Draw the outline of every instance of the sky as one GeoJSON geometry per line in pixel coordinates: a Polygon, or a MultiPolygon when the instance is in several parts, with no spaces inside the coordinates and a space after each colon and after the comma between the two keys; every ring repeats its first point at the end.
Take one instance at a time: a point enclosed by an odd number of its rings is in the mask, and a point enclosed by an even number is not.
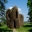
{"type": "Polygon", "coordinates": [[[27,15],[28,13],[27,2],[27,0],[8,0],[8,3],[6,3],[6,9],[9,8],[10,8],[16,5],[18,8],[20,14],[23,14],[24,18],[24,21],[27,21],[29,19],[25,17],[29,16],[27,15]]]}

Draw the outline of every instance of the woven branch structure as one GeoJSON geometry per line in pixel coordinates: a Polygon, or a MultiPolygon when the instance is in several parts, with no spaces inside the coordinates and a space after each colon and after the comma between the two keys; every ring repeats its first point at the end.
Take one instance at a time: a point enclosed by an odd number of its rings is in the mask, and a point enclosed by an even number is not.
{"type": "Polygon", "coordinates": [[[21,14],[19,14],[18,19],[19,17],[20,26],[23,26],[24,16],[21,14]]]}
{"type": "Polygon", "coordinates": [[[15,6],[11,9],[7,9],[6,14],[7,26],[10,28],[18,28],[23,25],[23,15],[22,15],[18,13],[18,9],[17,6],[15,6]]]}

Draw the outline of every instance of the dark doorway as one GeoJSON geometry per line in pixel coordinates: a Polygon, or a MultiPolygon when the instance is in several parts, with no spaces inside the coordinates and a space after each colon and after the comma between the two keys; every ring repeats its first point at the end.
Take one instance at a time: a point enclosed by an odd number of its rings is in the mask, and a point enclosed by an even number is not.
{"type": "Polygon", "coordinates": [[[8,15],[9,19],[10,17],[10,12],[8,15]]]}
{"type": "Polygon", "coordinates": [[[18,12],[16,10],[16,18],[18,18],[18,12]]]}
{"type": "Polygon", "coordinates": [[[16,23],[14,19],[14,28],[16,28],[16,23]]]}

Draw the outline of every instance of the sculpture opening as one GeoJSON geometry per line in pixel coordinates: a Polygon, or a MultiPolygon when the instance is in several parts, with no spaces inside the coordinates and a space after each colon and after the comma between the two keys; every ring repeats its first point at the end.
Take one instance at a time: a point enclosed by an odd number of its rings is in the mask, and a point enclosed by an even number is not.
{"type": "Polygon", "coordinates": [[[16,18],[18,18],[18,12],[16,10],[16,18]]]}
{"type": "Polygon", "coordinates": [[[14,28],[16,28],[16,23],[14,19],[14,28]]]}
{"type": "Polygon", "coordinates": [[[9,19],[10,17],[10,12],[8,15],[9,19]]]}

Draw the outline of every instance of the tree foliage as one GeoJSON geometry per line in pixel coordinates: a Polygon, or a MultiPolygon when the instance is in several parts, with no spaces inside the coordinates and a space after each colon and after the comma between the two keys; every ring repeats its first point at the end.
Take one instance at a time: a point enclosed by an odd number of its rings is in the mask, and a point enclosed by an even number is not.
{"type": "Polygon", "coordinates": [[[5,9],[6,9],[5,5],[7,2],[7,0],[0,0],[0,17],[2,21],[5,20],[5,9]]]}
{"type": "Polygon", "coordinates": [[[28,0],[27,5],[29,9],[28,13],[29,17],[30,23],[32,23],[32,0],[28,0]]]}

